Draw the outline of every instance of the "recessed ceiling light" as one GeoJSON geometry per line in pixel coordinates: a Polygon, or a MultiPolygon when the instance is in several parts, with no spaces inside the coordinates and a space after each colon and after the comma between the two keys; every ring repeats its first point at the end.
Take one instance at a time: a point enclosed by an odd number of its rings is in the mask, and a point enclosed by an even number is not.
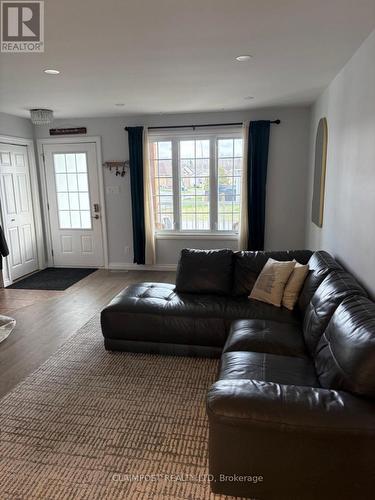
{"type": "Polygon", "coordinates": [[[56,75],[60,74],[60,71],[56,69],[45,69],[44,72],[46,74],[52,75],[56,75]]]}
{"type": "Polygon", "coordinates": [[[254,99],[254,96],[247,96],[243,98],[246,100],[250,100],[254,99]]]}
{"type": "Polygon", "coordinates": [[[250,55],[241,55],[237,57],[236,56],[236,60],[240,62],[244,62],[248,61],[253,57],[250,55]]]}
{"type": "Polygon", "coordinates": [[[115,106],[118,107],[123,107],[126,105],[123,103],[116,103],[115,106]]]}

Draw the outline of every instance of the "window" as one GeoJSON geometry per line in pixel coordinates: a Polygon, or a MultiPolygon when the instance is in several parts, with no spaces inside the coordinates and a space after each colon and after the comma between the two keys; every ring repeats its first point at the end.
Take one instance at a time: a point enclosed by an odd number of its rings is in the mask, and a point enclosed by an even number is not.
{"type": "Polygon", "coordinates": [[[59,220],[60,229],[91,229],[92,225],[91,220],[86,153],[69,153],[65,154],[59,153],[53,155],[59,220]]]}
{"type": "Polygon", "coordinates": [[[223,232],[238,233],[240,218],[241,182],[242,168],[242,143],[241,132],[233,133],[186,136],[150,137],[150,155],[156,229],[159,233],[164,231],[182,232],[223,232]]]}

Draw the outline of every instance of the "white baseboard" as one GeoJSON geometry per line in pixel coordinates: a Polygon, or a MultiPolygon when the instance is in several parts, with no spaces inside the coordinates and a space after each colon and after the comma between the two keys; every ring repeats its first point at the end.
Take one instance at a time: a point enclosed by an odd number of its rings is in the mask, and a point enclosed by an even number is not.
{"type": "Polygon", "coordinates": [[[108,268],[109,270],[124,271],[131,271],[135,270],[142,271],[176,271],[177,267],[177,264],[156,264],[151,266],[149,265],[140,265],[132,263],[109,263],[108,268]]]}

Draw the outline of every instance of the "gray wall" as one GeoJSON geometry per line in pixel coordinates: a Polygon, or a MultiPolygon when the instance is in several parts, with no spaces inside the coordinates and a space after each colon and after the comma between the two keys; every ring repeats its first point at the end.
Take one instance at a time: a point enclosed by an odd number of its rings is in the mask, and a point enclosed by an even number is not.
{"type": "MultiPolygon", "coordinates": [[[[145,125],[175,125],[189,123],[203,123],[234,122],[246,120],[281,118],[282,125],[272,125],[270,143],[267,200],[266,248],[271,249],[302,248],[304,244],[304,231],[306,198],[306,177],[308,166],[309,131],[310,121],[310,109],[303,107],[291,107],[287,108],[274,108],[237,112],[208,113],[184,115],[163,115],[63,120],[56,120],[53,126],[86,126],[88,136],[102,136],[103,161],[114,160],[123,160],[128,158],[127,134],[124,130],[124,126],[145,125]]],[[[132,234],[129,176],[120,179],[106,170],[104,174],[105,187],[119,185],[120,194],[106,194],[106,202],[109,248],[109,261],[111,265],[120,267],[133,262],[132,253],[132,234]],[[130,252],[125,249],[130,248],[130,252]]],[[[229,247],[237,250],[237,241],[229,240],[176,240],[157,240],[157,264],[162,265],[176,264],[180,249],[187,246],[205,248],[229,247]]],[[[36,138],[48,137],[48,127],[35,127],[36,138]]]]}
{"type": "Polygon", "coordinates": [[[375,297],[375,233],[374,229],[375,213],[375,30],[316,102],[313,108],[310,144],[310,162],[306,232],[306,246],[315,249],[322,248],[331,252],[343,263],[346,268],[352,271],[375,297]],[[311,207],[313,176],[313,159],[315,136],[318,120],[325,115],[328,119],[328,149],[325,202],[323,227],[320,229],[311,222],[311,207]]]}
{"type": "Polygon", "coordinates": [[[23,138],[32,139],[34,134],[32,125],[30,119],[23,118],[3,113],[0,112],[0,135],[4,135],[23,138]]]}

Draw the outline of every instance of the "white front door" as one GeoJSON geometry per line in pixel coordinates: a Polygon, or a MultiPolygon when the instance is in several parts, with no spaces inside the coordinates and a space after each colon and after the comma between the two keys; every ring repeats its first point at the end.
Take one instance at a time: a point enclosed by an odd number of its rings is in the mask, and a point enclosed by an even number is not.
{"type": "Polygon", "coordinates": [[[7,264],[11,280],[17,279],[38,269],[38,265],[34,219],[27,147],[0,143],[0,198],[4,229],[10,252],[7,258],[7,264]]]}
{"type": "Polygon", "coordinates": [[[99,267],[104,265],[103,241],[96,147],[95,143],[82,143],[78,144],[52,144],[43,146],[45,161],[49,215],[53,256],[53,262],[55,266],[79,267],[99,267]]]}

